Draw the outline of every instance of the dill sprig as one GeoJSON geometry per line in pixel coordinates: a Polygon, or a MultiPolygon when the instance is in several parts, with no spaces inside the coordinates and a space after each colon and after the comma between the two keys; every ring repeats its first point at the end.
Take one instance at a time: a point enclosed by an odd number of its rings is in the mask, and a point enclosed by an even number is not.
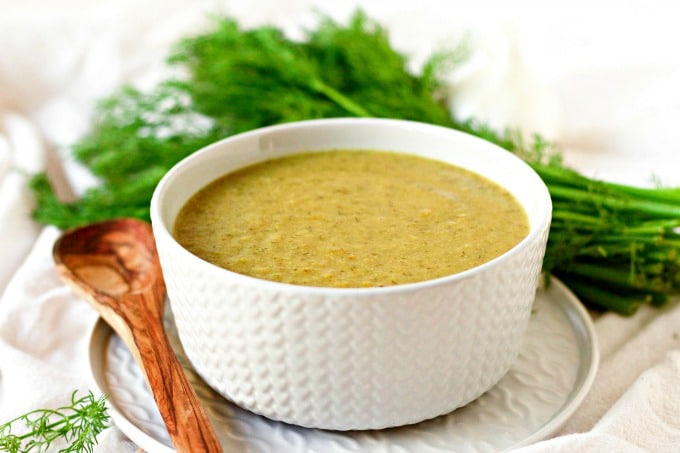
{"type": "Polygon", "coordinates": [[[109,416],[106,411],[105,396],[97,398],[90,392],[82,397],[77,397],[77,391],[73,391],[70,404],[56,409],[36,409],[15,418],[0,425],[0,451],[15,453],[42,452],[47,451],[61,441],[68,445],[58,451],[62,453],[75,453],[86,452],[91,453],[97,443],[97,436],[109,426],[109,416]]]}
{"type": "Polygon", "coordinates": [[[181,158],[220,138],[260,127],[305,119],[354,116],[409,119],[455,128],[490,141],[520,156],[536,170],[551,191],[554,213],[543,268],[547,275],[558,275],[589,307],[631,314],[644,303],[660,305],[680,290],[679,224],[680,214],[680,189],[645,189],[593,180],[565,167],[556,146],[536,134],[529,141],[517,130],[496,131],[475,120],[458,121],[443,97],[448,94],[444,76],[466,57],[464,46],[431,55],[419,72],[409,69],[408,58],[392,47],[385,29],[359,11],[344,25],[324,17],[298,41],[291,40],[273,26],[244,29],[232,18],[216,18],[212,30],[180,40],[167,60],[185,76],[168,79],[146,94],[127,86],[99,104],[90,133],[73,147],[73,155],[98,177],[101,183],[70,204],[58,200],[44,175],[38,175],[32,182],[38,205],[34,213],[36,220],[64,228],[120,216],[149,219],[149,202],[155,186],[165,172],[181,158]]]}

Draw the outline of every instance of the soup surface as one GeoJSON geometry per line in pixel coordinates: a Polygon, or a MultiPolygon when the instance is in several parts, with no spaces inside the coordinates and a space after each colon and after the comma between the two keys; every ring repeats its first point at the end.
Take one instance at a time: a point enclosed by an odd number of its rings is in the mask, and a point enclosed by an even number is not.
{"type": "Polygon", "coordinates": [[[338,151],[304,153],[263,162],[226,175],[209,184],[192,197],[181,210],[174,226],[174,235],[180,244],[199,257],[232,271],[268,280],[311,286],[338,287],[377,287],[421,281],[457,273],[488,261],[510,249],[529,233],[527,214],[512,195],[488,179],[456,166],[416,156],[375,151],[338,151]]]}

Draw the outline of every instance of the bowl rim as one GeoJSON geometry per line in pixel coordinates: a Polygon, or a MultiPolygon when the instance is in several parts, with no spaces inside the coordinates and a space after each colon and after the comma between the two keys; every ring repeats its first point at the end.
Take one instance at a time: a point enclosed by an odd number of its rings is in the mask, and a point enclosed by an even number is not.
{"type": "MultiPolygon", "coordinates": [[[[171,247],[185,259],[193,262],[207,272],[227,275],[232,281],[240,281],[251,286],[256,286],[284,292],[301,292],[317,294],[341,294],[350,296],[400,293],[410,291],[416,291],[471,278],[512,258],[533,242],[549,228],[552,217],[552,202],[547,186],[531,166],[514,154],[489,141],[452,128],[410,120],[382,118],[325,118],[298,121],[267,126],[228,136],[195,151],[176,163],[161,179],[154,190],[150,205],[150,213],[154,236],[162,235],[164,243],[171,247]],[[398,126],[421,129],[464,137],[464,140],[501,151],[527,169],[536,179],[536,190],[542,192],[536,196],[544,199],[546,208],[539,219],[524,238],[507,251],[490,260],[469,269],[457,273],[431,279],[394,285],[370,287],[333,287],[311,286],[274,281],[239,273],[216,265],[192,253],[181,245],[173,236],[161,213],[161,203],[166,192],[176,177],[196,159],[229,141],[241,140],[254,136],[261,136],[269,133],[300,128],[315,127],[322,127],[326,125],[349,125],[363,123],[398,126]]],[[[503,185],[494,180],[495,184],[503,185]]]]}

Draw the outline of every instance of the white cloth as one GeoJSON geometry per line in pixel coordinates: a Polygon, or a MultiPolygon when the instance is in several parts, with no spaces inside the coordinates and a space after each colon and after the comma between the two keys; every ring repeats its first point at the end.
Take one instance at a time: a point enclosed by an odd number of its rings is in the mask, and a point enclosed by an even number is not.
{"type": "MultiPolygon", "coordinates": [[[[592,2],[580,3],[427,1],[315,2],[306,0],[234,2],[174,0],[121,1],[56,0],[51,2],[0,0],[0,269],[0,422],[34,408],[64,405],[74,389],[87,390],[87,333],[97,317],[92,308],[72,295],[54,274],[50,250],[59,230],[40,227],[29,218],[33,204],[26,186],[28,175],[47,168],[56,179],[65,170],[71,187],[59,186],[60,192],[79,191],[92,182],[69,161],[67,147],[86,131],[94,102],[126,81],[148,87],[165,74],[162,62],[170,43],[205,24],[206,12],[224,12],[235,16],[247,26],[271,21],[292,34],[315,20],[312,5],[341,19],[358,4],[389,29],[395,45],[418,62],[435,50],[456,45],[467,33],[473,50],[472,59],[450,79],[458,114],[482,119],[497,127],[519,126],[525,131],[539,131],[560,144],[567,162],[586,173],[620,181],[647,184],[653,180],[680,186],[680,164],[678,158],[680,103],[677,14],[671,2],[658,1],[617,4],[592,2]]],[[[662,310],[646,307],[629,319],[610,313],[594,320],[601,348],[601,364],[594,386],[579,409],[554,437],[520,450],[530,452],[617,451],[680,451],[680,307],[677,300],[662,310]]],[[[100,437],[97,451],[133,452],[136,448],[114,426],[100,437]]]]}

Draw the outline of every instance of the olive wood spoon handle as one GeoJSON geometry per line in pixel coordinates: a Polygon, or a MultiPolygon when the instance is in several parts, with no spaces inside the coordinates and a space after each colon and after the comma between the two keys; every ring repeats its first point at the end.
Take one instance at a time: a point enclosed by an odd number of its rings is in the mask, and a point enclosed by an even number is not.
{"type": "Polygon", "coordinates": [[[144,373],[173,444],[178,452],[222,452],[221,447],[211,424],[168,341],[163,325],[165,294],[165,286],[151,228],[148,223],[133,219],[120,219],[97,223],[65,232],[56,242],[53,249],[53,256],[58,274],[79,295],[88,301],[125,342],[144,373]]]}

